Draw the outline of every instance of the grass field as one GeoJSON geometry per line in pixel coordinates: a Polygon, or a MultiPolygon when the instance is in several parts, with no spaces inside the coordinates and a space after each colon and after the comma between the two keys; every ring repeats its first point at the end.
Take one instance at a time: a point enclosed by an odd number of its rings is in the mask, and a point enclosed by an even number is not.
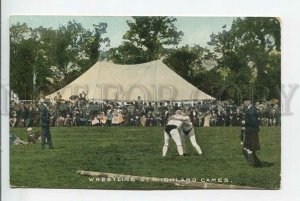
{"type": "MultiPolygon", "coordinates": [[[[108,128],[94,127],[57,127],[51,129],[55,150],[41,150],[40,144],[28,145],[11,145],[10,150],[10,181],[11,185],[19,187],[42,188],[79,188],[102,189],[182,189],[187,188],[162,183],[140,182],[100,182],[90,181],[90,178],[76,174],[76,170],[84,170],[116,173],[151,177],[184,178],[192,178],[210,180],[217,178],[228,179],[231,184],[244,185],[269,189],[278,189],[280,185],[280,127],[262,127],[260,134],[261,151],[257,155],[263,161],[264,167],[260,168],[253,168],[248,165],[242,155],[239,137],[240,127],[232,127],[220,128],[216,127],[206,128],[196,128],[197,140],[203,151],[203,156],[198,156],[191,146],[189,141],[187,141],[189,155],[182,157],[178,156],[173,141],[166,158],[161,157],[163,142],[163,128],[154,127],[138,128],[112,127],[108,128]]],[[[25,128],[12,128],[10,132],[24,139],[27,139],[25,128]]]]}

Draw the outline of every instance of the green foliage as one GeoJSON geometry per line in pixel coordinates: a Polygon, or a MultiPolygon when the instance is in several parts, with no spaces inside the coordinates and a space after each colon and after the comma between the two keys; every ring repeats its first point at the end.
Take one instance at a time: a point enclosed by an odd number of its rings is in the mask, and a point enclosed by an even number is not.
{"type": "Polygon", "coordinates": [[[69,21],[67,25],[63,25],[56,29],[39,27],[34,29],[29,27],[25,24],[20,24],[12,25],[10,29],[10,38],[11,80],[11,89],[17,93],[21,99],[29,99],[34,98],[41,93],[47,94],[56,90],[64,86],[73,80],[85,71],[100,58],[101,47],[109,46],[109,38],[103,38],[103,34],[106,33],[107,23],[100,23],[94,26],[94,30],[86,30],[81,24],[74,21],[69,21]]]}
{"type": "MultiPolygon", "coordinates": [[[[55,150],[48,149],[41,151],[39,144],[25,146],[21,145],[11,145],[10,150],[10,185],[35,188],[82,188],[105,189],[183,189],[185,188],[172,185],[143,182],[90,182],[88,177],[76,175],[76,170],[85,170],[154,177],[180,178],[194,178],[198,181],[202,178],[229,178],[231,184],[253,186],[268,189],[278,189],[280,185],[280,127],[261,127],[260,140],[262,150],[257,154],[265,166],[261,168],[253,168],[248,165],[241,152],[242,148],[239,142],[240,127],[234,127],[196,128],[195,133],[203,152],[202,156],[198,156],[188,140],[187,143],[187,150],[189,154],[183,158],[178,156],[175,144],[171,140],[169,150],[166,158],[162,158],[163,134],[163,128],[155,127],[140,128],[120,127],[103,128],[99,127],[57,127],[51,129],[55,150]]],[[[26,130],[22,128],[14,128],[10,132],[26,140],[26,130]]]]}
{"type": "Polygon", "coordinates": [[[254,17],[236,18],[228,31],[224,25],[222,31],[210,34],[211,39],[208,44],[211,48],[204,48],[198,45],[177,47],[184,34],[175,27],[176,17],[133,17],[127,22],[129,29],[123,36],[124,41],[119,47],[111,48],[107,51],[102,51],[103,47],[109,47],[110,39],[103,37],[108,26],[105,22],[94,25],[93,30],[87,30],[79,23],[71,21],[57,29],[39,27],[34,29],[24,24],[11,25],[10,33],[11,88],[23,99],[35,98],[40,93],[47,94],[65,86],[84,72],[98,60],[107,59],[120,64],[134,64],[148,62],[153,60],[160,59],[182,77],[208,94],[221,100],[232,99],[239,103],[241,96],[253,95],[255,100],[261,101],[275,98],[280,99],[281,49],[280,23],[277,18],[261,17],[254,17]],[[212,63],[211,67],[205,66],[205,62],[212,63]]]}
{"type": "Polygon", "coordinates": [[[131,64],[147,62],[159,59],[163,56],[164,49],[168,46],[173,45],[177,45],[180,41],[183,34],[181,31],[177,31],[177,29],[174,24],[177,18],[171,17],[132,17],[134,21],[126,21],[130,29],[125,33],[123,37],[124,41],[123,44],[116,48],[112,48],[110,51],[110,59],[116,63],[131,64]]]}
{"type": "Polygon", "coordinates": [[[191,50],[188,46],[187,46],[171,50],[171,52],[165,60],[164,58],[164,63],[169,66],[178,74],[185,79],[187,79],[190,77],[188,76],[192,76],[193,68],[195,64],[197,59],[199,58],[197,53],[196,52],[191,50]]]}
{"type": "Polygon", "coordinates": [[[169,49],[166,57],[163,61],[165,64],[172,68],[175,72],[198,88],[209,94],[217,94],[219,89],[222,84],[222,78],[221,73],[216,70],[213,65],[211,68],[213,69],[208,69],[208,66],[205,66],[205,62],[214,60],[214,56],[211,51],[198,45],[191,47],[187,45],[180,48],[173,49],[169,49]]]}
{"type": "MultiPolygon", "coordinates": [[[[225,83],[237,86],[241,90],[242,95],[246,96],[254,94],[254,98],[260,100],[275,98],[280,98],[280,94],[274,87],[280,87],[280,23],[276,18],[260,17],[247,17],[245,18],[238,18],[234,20],[231,29],[228,31],[224,30],[216,34],[211,34],[211,40],[208,44],[212,46],[217,57],[218,65],[218,69],[229,69],[229,73],[226,78],[225,83]],[[266,93],[267,90],[271,93],[266,93]]],[[[232,98],[230,94],[229,94],[223,98],[232,98]]]]}
{"type": "Polygon", "coordinates": [[[42,46],[38,39],[38,33],[34,30],[30,28],[25,24],[19,24],[11,27],[10,37],[11,41],[10,48],[10,85],[13,90],[23,99],[32,99],[35,92],[33,88],[34,82],[36,86],[44,86],[50,83],[46,79],[47,76],[50,76],[50,70],[47,66],[46,58],[44,58],[42,46]],[[39,76],[37,79],[34,79],[34,74],[39,76]]]}
{"type": "Polygon", "coordinates": [[[206,70],[201,72],[195,75],[195,76],[191,78],[191,83],[198,88],[208,94],[213,96],[218,99],[222,99],[222,95],[220,98],[220,92],[224,84],[223,76],[222,76],[221,72],[214,68],[208,71],[209,70],[206,70]]]}

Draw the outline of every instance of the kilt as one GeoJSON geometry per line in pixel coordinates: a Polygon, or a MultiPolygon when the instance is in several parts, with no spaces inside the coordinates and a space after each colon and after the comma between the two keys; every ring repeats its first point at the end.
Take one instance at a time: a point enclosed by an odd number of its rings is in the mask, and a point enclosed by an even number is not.
{"type": "Polygon", "coordinates": [[[256,151],[260,150],[260,146],[258,134],[257,132],[247,132],[246,130],[244,141],[244,147],[252,151],[256,151]]]}

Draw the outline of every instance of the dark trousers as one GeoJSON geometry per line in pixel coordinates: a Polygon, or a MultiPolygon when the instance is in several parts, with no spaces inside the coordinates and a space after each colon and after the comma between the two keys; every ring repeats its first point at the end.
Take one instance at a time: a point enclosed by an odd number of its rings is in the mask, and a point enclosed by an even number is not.
{"type": "Polygon", "coordinates": [[[50,131],[50,127],[48,126],[44,127],[42,127],[42,134],[41,139],[42,137],[41,142],[42,148],[45,148],[46,140],[47,138],[47,143],[49,147],[49,148],[53,148],[53,145],[50,131]]]}

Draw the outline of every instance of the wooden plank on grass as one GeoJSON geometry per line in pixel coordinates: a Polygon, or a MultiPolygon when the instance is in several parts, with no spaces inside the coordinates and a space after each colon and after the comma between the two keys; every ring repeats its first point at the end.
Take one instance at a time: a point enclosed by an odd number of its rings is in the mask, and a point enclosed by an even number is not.
{"type": "Polygon", "coordinates": [[[165,178],[149,177],[139,176],[120,174],[110,173],[100,172],[90,171],[78,170],[77,173],[83,176],[99,177],[108,178],[118,178],[118,180],[120,180],[124,181],[125,178],[129,181],[144,181],[156,183],[166,183],[173,184],[177,186],[181,186],[197,188],[206,189],[252,189],[257,190],[262,188],[260,188],[247,186],[243,186],[227,184],[210,183],[206,182],[200,182],[188,180],[182,180],[165,178]]]}

